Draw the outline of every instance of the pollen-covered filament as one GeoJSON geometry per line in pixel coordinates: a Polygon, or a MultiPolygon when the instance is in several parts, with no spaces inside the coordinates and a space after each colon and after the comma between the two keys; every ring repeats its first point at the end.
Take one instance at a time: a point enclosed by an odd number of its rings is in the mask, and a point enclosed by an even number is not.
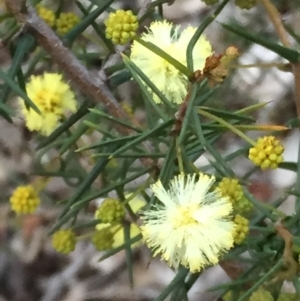
{"type": "Polygon", "coordinates": [[[59,114],[61,110],[60,111],[59,105],[60,99],[58,95],[54,93],[49,93],[49,91],[45,90],[40,90],[36,95],[36,99],[34,99],[35,104],[36,103],[40,110],[41,110],[45,113],[57,113],[59,114]],[[46,97],[50,95],[52,96],[50,97],[46,97]]]}
{"type": "Polygon", "coordinates": [[[174,229],[177,229],[184,226],[187,226],[196,225],[200,223],[194,218],[193,213],[199,209],[197,205],[190,205],[188,206],[177,206],[175,210],[177,211],[173,213],[172,214],[171,219],[172,219],[171,223],[172,222],[174,229]]]}

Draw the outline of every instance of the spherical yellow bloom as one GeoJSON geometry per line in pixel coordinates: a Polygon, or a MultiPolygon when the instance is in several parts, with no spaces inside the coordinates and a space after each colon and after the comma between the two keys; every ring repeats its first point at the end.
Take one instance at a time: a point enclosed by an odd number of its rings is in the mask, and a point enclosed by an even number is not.
{"type": "Polygon", "coordinates": [[[257,4],[257,0],[235,0],[235,4],[242,9],[244,9],[248,10],[256,6],[257,4]]]}
{"type": "MultiPolygon", "coordinates": [[[[112,248],[116,248],[124,244],[125,240],[124,233],[124,228],[122,224],[101,223],[96,226],[97,231],[98,230],[106,229],[109,230],[112,234],[113,232],[113,241],[112,248]]],[[[134,198],[128,202],[128,204],[133,212],[136,213],[144,206],[145,206],[146,202],[143,200],[137,197],[134,198]]],[[[141,232],[139,228],[136,224],[132,223],[131,222],[129,232],[130,230],[130,239],[132,239],[139,235],[141,232]]],[[[142,245],[142,240],[136,242],[131,245],[132,249],[138,247],[142,245]]],[[[98,218],[96,210],[95,216],[96,220],[98,218]]],[[[125,197],[130,198],[130,194],[125,197]]]]}
{"type": "Polygon", "coordinates": [[[237,214],[235,217],[234,222],[236,225],[236,229],[234,235],[234,242],[237,244],[241,244],[244,240],[249,232],[249,221],[241,215],[237,214]]]}
{"type": "Polygon", "coordinates": [[[165,190],[160,181],[156,182],[152,187],[153,192],[162,204],[154,205],[152,209],[144,212],[142,216],[143,224],[141,227],[142,234],[147,245],[154,250],[154,255],[161,254],[162,258],[167,261],[171,267],[178,268],[180,264],[190,269],[191,272],[196,272],[208,265],[214,265],[218,263],[220,255],[231,248],[234,242],[233,237],[235,230],[235,225],[230,217],[233,208],[228,198],[222,197],[218,190],[208,192],[216,178],[201,174],[190,175],[180,174],[171,181],[169,191],[165,190]]]}
{"type": "Polygon", "coordinates": [[[262,287],[259,288],[259,289],[252,293],[252,294],[249,299],[249,301],[273,301],[274,299],[270,292],[265,289],[262,287]]]}
{"type": "Polygon", "coordinates": [[[95,214],[96,218],[101,220],[101,222],[106,223],[119,223],[124,219],[125,215],[125,209],[118,199],[114,199],[108,198],[103,201],[101,205],[97,210],[95,214]]]}
{"type": "Polygon", "coordinates": [[[58,125],[60,118],[64,115],[65,111],[69,110],[72,112],[76,112],[76,103],[73,92],[70,89],[69,85],[62,80],[62,75],[53,73],[46,73],[41,76],[32,76],[26,85],[26,89],[28,96],[41,112],[41,114],[39,114],[32,109],[27,109],[22,99],[19,100],[22,108],[22,113],[24,114],[27,128],[32,131],[37,130],[43,135],[48,136],[58,125]]]}
{"type": "Polygon", "coordinates": [[[136,32],[138,28],[138,20],[137,16],[135,16],[131,10],[126,11],[122,10],[117,10],[116,12],[110,13],[108,17],[105,21],[106,31],[106,38],[110,39],[115,44],[125,45],[129,41],[136,36],[136,32]]]}
{"type": "Polygon", "coordinates": [[[77,239],[76,241],[76,236],[73,230],[69,229],[70,230],[60,230],[55,233],[54,234],[52,238],[52,245],[55,250],[60,253],[64,254],[68,254],[73,251],[74,251],[76,245],[77,239]]]}
{"type": "MultiPolygon", "coordinates": [[[[167,98],[168,100],[178,104],[182,103],[187,93],[188,78],[172,65],[162,58],[146,48],[135,40],[132,45],[130,58],[145,74],[167,98]]],[[[142,35],[142,39],[147,42],[151,42],[173,57],[175,59],[187,67],[186,56],[186,52],[188,44],[195,32],[197,28],[190,26],[179,33],[180,26],[175,26],[165,20],[152,22],[148,31],[149,32],[142,35]]],[[[202,35],[196,44],[193,50],[193,58],[195,70],[202,70],[205,65],[206,58],[212,55],[212,48],[206,37],[202,35]]],[[[153,94],[153,98],[156,103],[160,103],[161,101],[156,94],[153,94]]]]}
{"type": "Polygon", "coordinates": [[[55,14],[53,10],[47,8],[40,4],[39,3],[36,7],[37,13],[40,17],[41,18],[50,26],[48,27],[53,27],[55,23],[55,14]]]}
{"type": "Polygon", "coordinates": [[[68,33],[71,30],[79,23],[80,19],[77,15],[71,12],[67,12],[69,13],[60,13],[59,17],[56,21],[56,29],[59,35],[64,35],[68,33]]]}
{"type": "Polygon", "coordinates": [[[241,213],[250,211],[253,207],[252,203],[248,201],[245,197],[243,193],[242,187],[239,183],[237,179],[233,179],[224,177],[220,183],[219,183],[217,188],[219,189],[223,197],[228,197],[235,211],[241,213]]]}
{"type": "Polygon", "coordinates": [[[284,148],[280,141],[273,136],[265,136],[260,138],[259,138],[255,146],[249,150],[249,158],[255,165],[260,166],[262,170],[270,168],[274,169],[277,168],[279,163],[283,162],[283,158],[282,153],[283,155],[284,148]]]}
{"type": "Polygon", "coordinates": [[[20,186],[15,189],[10,199],[12,210],[18,214],[29,214],[34,212],[40,204],[40,200],[37,193],[32,185],[29,185],[25,186],[20,186]]]}
{"type": "Polygon", "coordinates": [[[107,250],[112,248],[114,242],[114,238],[113,233],[112,233],[110,228],[108,227],[100,230],[96,230],[94,234],[93,235],[92,240],[93,244],[98,251],[102,251],[107,250]]]}

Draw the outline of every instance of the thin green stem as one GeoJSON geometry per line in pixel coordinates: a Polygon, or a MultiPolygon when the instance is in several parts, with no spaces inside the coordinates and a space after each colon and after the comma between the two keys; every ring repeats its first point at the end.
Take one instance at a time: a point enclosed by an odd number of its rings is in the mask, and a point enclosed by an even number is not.
{"type": "Polygon", "coordinates": [[[253,146],[257,145],[256,144],[255,142],[241,131],[231,124],[227,122],[223,119],[216,116],[204,110],[199,108],[198,111],[198,113],[202,115],[212,119],[218,122],[229,129],[234,133],[253,146]]]}
{"type": "Polygon", "coordinates": [[[226,5],[230,0],[224,0],[212,15],[208,16],[202,23],[196,31],[193,36],[188,45],[186,54],[187,62],[187,66],[190,71],[194,71],[193,58],[193,50],[195,45],[202,34],[209,24],[213,22],[226,5]]]}

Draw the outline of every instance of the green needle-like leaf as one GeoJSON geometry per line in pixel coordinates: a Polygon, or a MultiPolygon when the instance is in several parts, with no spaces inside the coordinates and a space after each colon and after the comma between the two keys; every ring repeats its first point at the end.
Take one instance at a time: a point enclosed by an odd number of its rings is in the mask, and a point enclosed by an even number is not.
{"type": "Polygon", "coordinates": [[[252,33],[247,29],[247,30],[243,27],[239,25],[233,25],[225,24],[221,23],[222,27],[223,27],[229,31],[234,33],[242,37],[243,37],[252,42],[260,45],[276,53],[282,57],[293,63],[295,63],[299,62],[300,57],[300,53],[297,51],[280,45],[274,42],[269,41],[268,39],[261,37],[261,35],[260,34],[252,33]]]}

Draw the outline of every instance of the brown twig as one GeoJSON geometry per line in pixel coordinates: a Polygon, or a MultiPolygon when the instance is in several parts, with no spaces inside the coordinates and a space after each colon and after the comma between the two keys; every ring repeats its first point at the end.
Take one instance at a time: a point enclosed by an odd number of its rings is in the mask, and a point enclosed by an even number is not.
{"type": "Polygon", "coordinates": [[[178,110],[175,115],[175,122],[173,127],[171,130],[171,136],[178,136],[181,130],[182,124],[186,111],[191,94],[191,85],[188,90],[188,92],[183,102],[180,106],[178,110]]]}
{"type": "Polygon", "coordinates": [[[297,115],[299,119],[300,117],[300,64],[299,62],[294,64],[293,63],[292,68],[294,77],[295,89],[295,100],[297,111],[297,115]]]}
{"type": "MultiPolygon", "coordinates": [[[[66,75],[79,89],[82,93],[89,96],[94,102],[104,104],[110,114],[117,118],[125,119],[129,117],[124,111],[106,85],[99,77],[93,75],[87,70],[67,47],[65,47],[60,39],[53,31],[37,14],[31,4],[28,3],[24,13],[24,0],[5,0],[7,8],[16,18],[20,22],[26,27],[39,42],[39,44],[46,52],[50,54],[54,62],[63,70],[66,75]]],[[[132,130],[115,124],[114,127],[121,135],[128,135],[132,133],[132,130]]],[[[146,166],[151,166],[155,167],[155,162],[149,158],[140,158],[141,162],[146,166]]],[[[137,121],[135,121],[135,125],[137,125],[137,121]]]]}
{"type": "MultiPolygon", "coordinates": [[[[69,49],[63,45],[62,41],[58,37],[49,26],[39,18],[34,8],[28,3],[27,10],[28,8],[28,13],[26,17],[26,23],[32,33],[37,39],[41,47],[42,47],[50,54],[52,58],[66,74],[78,87],[83,93],[91,97],[94,101],[103,103],[111,114],[118,118],[126,118],[126,114],[125,114],[112,94],[104,83],[99,78],[92,76],[88,70],[83,66],[69,49]]],[[[123,134],[127,134],[127,130],[122,127],[118,130],[123,134]]]]}
{"type": "Polygon", "coordinates": [[[271,2],[270,0],[260,0],[263,5],[265,8],[271,21],[272,22],[277,33],[278,37],[283,45],[283,46],[288,47],[290,46],[290,43],[288,39],[288,35],[282,23],[280,14],[277,9],[271,2]]]}
{"type": "Polygon", "coordinates": [[[293,237],[289,231],[280,223],[281,224],[276,225],[276,229],[278,233],[279,236],[281,236],[285,243],[284,253],[283,253],[282,257],[285,263],[285,268],[287,269],[280,271],[277,275],[277,279],[283,280],[287,280],[291,281],[297,273],[298,269],[298,263],[294,260],[293,255],[293,237]]]}
{"type": "MultiPolygon", "coordinates": [[[[290,43],[288,39],[288,34],[283,25],[279,12],[272,2],[269,0],[260,0],[263,5],[265,8],[271,21],[282,44],[286,47],[290,47],[290,43]]],[[[297,110],[297,115],[299,119],[300,117],[300,63],[294,63],[293,65],[292,63],[292,68],[294,77],[295,89],[295,102],[297,110]]]]}

